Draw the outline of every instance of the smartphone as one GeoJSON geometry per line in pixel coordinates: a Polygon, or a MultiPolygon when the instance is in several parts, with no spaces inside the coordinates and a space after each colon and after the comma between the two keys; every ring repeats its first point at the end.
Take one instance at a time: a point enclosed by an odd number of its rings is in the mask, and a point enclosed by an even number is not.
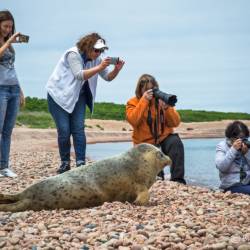
{"type": "Polygon", "coordinates": [[[119,57],[110,57],[110,64],[116,65],[119,61],[119,57]]]}
{"type": "Polygon", "coordinates": [[[26,43],[28,43],[29,39],[29,36],[21,34],[17,37],[17,41],[21,43],[21,42],[26,43]]]}

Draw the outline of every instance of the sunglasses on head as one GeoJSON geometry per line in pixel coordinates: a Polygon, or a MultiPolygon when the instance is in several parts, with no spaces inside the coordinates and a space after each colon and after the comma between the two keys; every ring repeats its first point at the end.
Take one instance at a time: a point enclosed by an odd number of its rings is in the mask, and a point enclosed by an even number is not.
{"type": "Polygon", "coordinates": [[[104,51],[104,49],[94,49],[94,52],[97,53],[103,53],[104,51]]]}

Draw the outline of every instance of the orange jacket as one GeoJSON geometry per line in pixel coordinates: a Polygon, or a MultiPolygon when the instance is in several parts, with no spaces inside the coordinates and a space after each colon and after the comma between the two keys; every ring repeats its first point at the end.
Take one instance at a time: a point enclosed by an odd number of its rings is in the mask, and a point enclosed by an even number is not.
{"type": "MultiPolygon", "coordinates": [[[[127,102],[126,109],[126,117],[128,122],[132,125],[133,129],[132,139],[134,144],[145,143],[155,144],[155,140],[152,134],[149,126],[147,122],[148,113],[149,107],[149,101],[142,97],[142,98],[138,99],[137,97],[133,97],[127,102]]],[[[164,120],[164,128],[162,133],[161,126],[158,120],[158,132],[159,138],[158,136],[157,144],[163,141],[169,134],[173,133],[175,127],[177,127],[180,123],[180,117],[178,112],[173,107],[169,107],[165,110],[159,103],[158,113],[161,108],[163,110],[164,120]]],[[[154,99],[153,99],[150,106],[153,127],[156,117],[156,111],[154,99]]],[[[159,114],[158,117],[159,119],[159,114]]]]}

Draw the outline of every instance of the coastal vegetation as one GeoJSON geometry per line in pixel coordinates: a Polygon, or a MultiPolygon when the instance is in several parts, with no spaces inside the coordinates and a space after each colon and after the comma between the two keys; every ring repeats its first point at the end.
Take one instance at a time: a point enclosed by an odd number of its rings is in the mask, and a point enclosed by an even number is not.
{"type": "MultiPolygon", "coordinates": [[[[23,125],[28,127],[37,128],[51,128],[55,127],[53,120],[48,110],[47,100],[45,99],[26,97],[26,103],[25,107],[21,109],[17,119],[17,125],[21,126],[23,125]]],[[[250,114],[246,113],[224,112],[211,111],[191,110],[178,110],[181,116],[183,122],[205,122],[209,121],[232,120],[250,120],[250,114]]],[[[125,120],[125,105],[121,104],[107,103],[101,102],[103,103],[95,103],[94,113],[91,115],[88,109],[86,114],[87,118],[107,120],[125,120]]]]}

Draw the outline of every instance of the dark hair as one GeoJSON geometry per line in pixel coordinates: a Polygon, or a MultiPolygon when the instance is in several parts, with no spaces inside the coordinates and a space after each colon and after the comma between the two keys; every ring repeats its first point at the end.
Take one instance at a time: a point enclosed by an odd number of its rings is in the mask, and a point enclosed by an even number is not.
{"type": "Polygon", "coordinates": [[[6,10],[2,10],[4,11],[0,11],[0,25],[1,23],[1,22],[5,21],[9,21],[9,20],[13,22],[12,32],[11,33],[9,37],[4,38],[4,41],[7,41],[11,35],[13,35],[15,32],[15,22],[13,17],[10,11],[6,10]]]}
{"type": "Polygon", "coordinates": [[[94,49],[93,48],[98,39],[102,39],[104,43],[105,44],[106,44],[105,40],[97,33],[91,33],[79,39],[79,40],[76,45],[80,52],[86,53],[90,53],[89,52],[94,49]]]}
{"type": "Polygon", "coordinates": [[[227,126],[227,127],[225,131],[225,136],[230,139],[233,138],[238,138],[241,133],[244,134],[245,137],[249,137],[249,130],[248,128],[243,122],[239,121],[235,121],[231,123],[227,126]]]}
{"type": "Polygon", "coordinates": [[[159,87],[158,83],[152,75],[147,74],[143,74],[138,80],[135,92],[136,97],[139,99],[142,97],[142,88],[149,83],[150,83],[154,86],[152,87],[157,87],[157,88],[159,87]]]}

